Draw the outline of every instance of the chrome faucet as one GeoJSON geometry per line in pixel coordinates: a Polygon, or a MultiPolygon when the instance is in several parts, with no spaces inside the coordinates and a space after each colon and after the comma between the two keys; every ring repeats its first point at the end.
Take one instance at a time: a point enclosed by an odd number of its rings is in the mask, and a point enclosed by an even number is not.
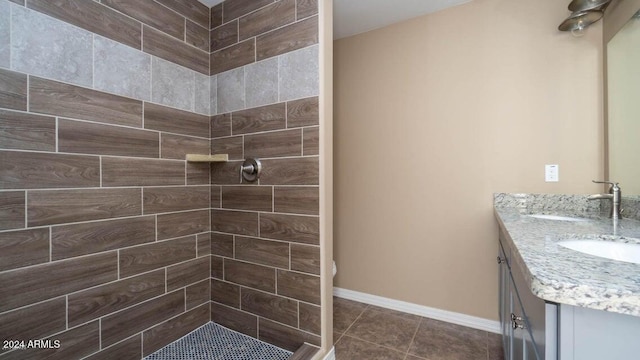
{"type": "Polygon", "coordinates": [[[621,204],[621,189],[618,184],[619,183],[604,181],[597,181],[593,180],[592,179],[593,183],[602,184],[609,184],[610,186],[608,194],[597,194],[588,196],[588,200],[607,199],[612,200],[612,204],[611,208],[610,217],[615,220],[619,219],[623,210],[620,206],[621,204]]]}

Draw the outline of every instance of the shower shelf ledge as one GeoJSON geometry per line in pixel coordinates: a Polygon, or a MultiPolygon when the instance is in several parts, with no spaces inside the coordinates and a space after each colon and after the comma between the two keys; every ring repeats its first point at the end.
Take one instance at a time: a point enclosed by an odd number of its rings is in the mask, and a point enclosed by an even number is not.
{"type": "Polygon", "coordinates": [[[196,154],[186,154],[186,161],[191,162],[227,162],[228,160],[228,154],[214,154],[210,155],[196,154]]]}

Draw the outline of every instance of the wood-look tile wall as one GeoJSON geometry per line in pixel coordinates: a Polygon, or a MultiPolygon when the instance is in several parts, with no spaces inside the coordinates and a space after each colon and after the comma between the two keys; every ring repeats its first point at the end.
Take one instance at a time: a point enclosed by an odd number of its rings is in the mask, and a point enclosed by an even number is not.
{"type": "MultiPolygon", "coordinates": [[[[139,359],[210,321],[211,278],[210,251],[210,169],[208,164],[186,164],[185,153],[208,153],[210,148],[210,116],[204,115],[0,68],[0,340],[52,339],[61,341],[60,349],[0,351],[0,359],[51,358],[139,359]]],[[[144,51],[208,75],[209,69],[209,9],[194,0],[120,1],[28,0],[27,7],[138,49],[144,44],[144,51]]]]}

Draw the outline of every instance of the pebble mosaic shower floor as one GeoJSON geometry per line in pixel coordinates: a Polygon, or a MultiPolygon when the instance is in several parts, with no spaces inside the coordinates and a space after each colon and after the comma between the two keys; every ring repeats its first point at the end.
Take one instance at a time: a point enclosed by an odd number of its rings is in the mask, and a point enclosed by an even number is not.
{"type": "Polygon", "coordinates": [[[293,353],[272,345],[228,329],[214,323],[210,322],[187,335],[173,342],[144,358],[146,360],[287,360],[293,353]]]}

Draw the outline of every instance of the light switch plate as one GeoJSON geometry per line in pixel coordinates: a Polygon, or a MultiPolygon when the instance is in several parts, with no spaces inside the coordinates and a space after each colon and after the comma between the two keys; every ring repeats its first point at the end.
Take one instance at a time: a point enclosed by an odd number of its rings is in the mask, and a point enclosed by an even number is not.
{"type": "Polygon", "coordinates": [[[558,182],[559,180],[559,165],[555,164],[547,164],[549,165],[545,165],[545,181],[548,182],[558,182]]]}

